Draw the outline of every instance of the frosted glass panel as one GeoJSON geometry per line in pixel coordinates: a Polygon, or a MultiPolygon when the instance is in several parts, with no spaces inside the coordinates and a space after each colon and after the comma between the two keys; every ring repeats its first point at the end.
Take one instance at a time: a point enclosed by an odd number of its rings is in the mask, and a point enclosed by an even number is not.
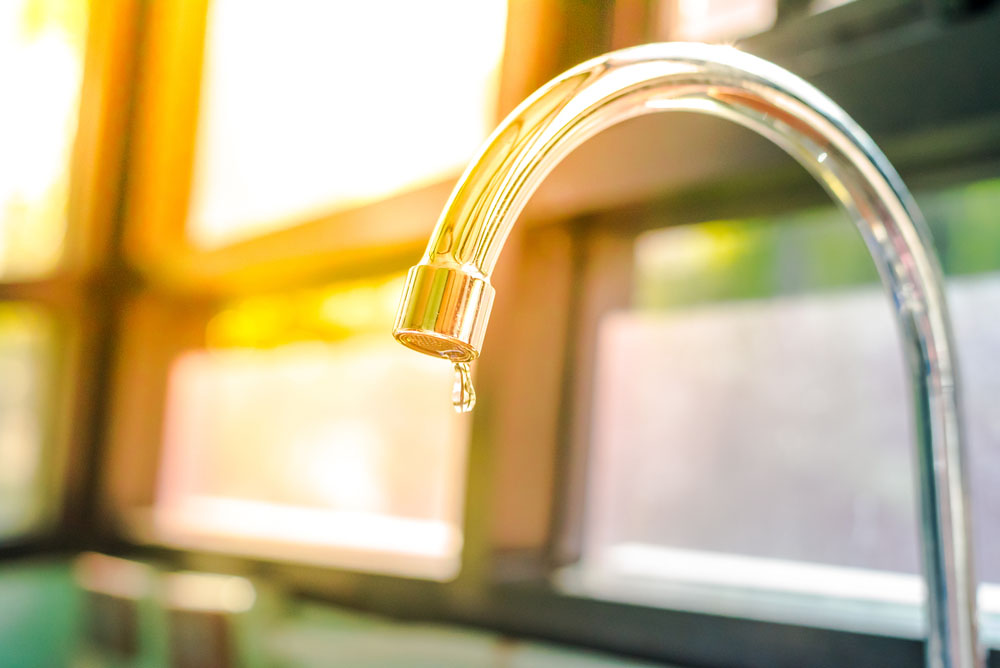
{"type": "Polygon", "coordinates": [[[196,157],[195,181],[188,228],[192,240],[203,247],[214,247],[290,225],[341,208],[353,206],[459,171],[495,124],[497,76],[505,36],[506,0],[452,0],[343,2],[214,0],[210,5],[196,157]]]}
{"type": "Polygon", "coordinates": [[[461,544],[461,513],[467,422],[453,413],[450,403],[451,366],[412,355],[387,336],[359,335],[336,343],[298,342],[267,349],[242,348],[191,352],[176,361],[171,376],[163,461],[156,516],[161,536],[171,542],[446,580],[456,572],[461,544]]]}
{"type": "MultiPolygon", "coordinates": [[[[911,418],[901,350],[891,310],[860,237],[840,212],[831,208],[802,211],[766,219],[719,221],[649,231],[635,240],[633,303],[602,318],[598,335],[583,563],[588,592],[739,615],[870,630],[873,616],[897,625],[892,632],[919,631],[920,578],[911,418]]],[[[1000,394],[1000,237],[994,216],[1000,201],[1000,180],[988,180],[917,196],[931,227],[945,271],[961,381],[977,565],[983,609],[996,615],[1000,577],[1000,498],[995,481],[1000,474],[1000,421],[995,410],[1000,394]]]]}

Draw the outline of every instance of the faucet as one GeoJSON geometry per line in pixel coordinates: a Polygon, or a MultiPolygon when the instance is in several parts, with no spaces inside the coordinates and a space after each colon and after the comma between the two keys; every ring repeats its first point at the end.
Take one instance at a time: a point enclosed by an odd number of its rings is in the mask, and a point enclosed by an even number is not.
{"type": "Polygon", "coordinates": [[[610,126],[639,115],[674,110],[697,112],[728,119],[766,136],[802,164],[851,217],[862,234],[894,309],[910,377],[915,432],[927,625],[926,664],[929,668],[978,668],[984,664],[978,641],[967,490],[961,442],[953,347],[940,270],[922,215],[897,173],[874,143],[835,103],[805,81],[771,63],[726,46],[686,43],[648,44],[612,52],[576,66],[542,87],[517,107],[493,133],[458,182],[436,226],[421,262],[410,270],[394,328],[394,337],[413,350],[450,360],[459,372],[453,402],[468,410],[473,400],[467,365],[481,353],[494,293],[489,279],[511,228],[530,196],[555,165],[582,142],[610,126]]]}

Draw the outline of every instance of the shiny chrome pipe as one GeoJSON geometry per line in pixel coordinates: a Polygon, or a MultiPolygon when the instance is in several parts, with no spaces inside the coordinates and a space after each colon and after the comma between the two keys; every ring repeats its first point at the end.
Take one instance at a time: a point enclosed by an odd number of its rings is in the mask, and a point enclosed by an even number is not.
{"type": "Polygon", "coordinates": [[[770,63],[728,47],[667,42],[613,52],[577,66],[547,84],[515,109],[493,134],[458,183],[434,231],[422,261],[410,271],[394,330],[395,338],[412,349],[462,364],[477,358],[481,350],[494,293],[488,280],[513,224],[532,193],[555,165],[582,142],[612,125],[643,114],[681,110],[725,118],[758,132],[795,157],[845,209],[861,232],[893,304],[910,373],[915,425],[928,622],[927,665],[934,668],[970,668],[983,665],[978,643],[969,520],[951,335],[939,267],[922,216],[898,175],[869,137],[832,101],[803,80],[770,63]]]}

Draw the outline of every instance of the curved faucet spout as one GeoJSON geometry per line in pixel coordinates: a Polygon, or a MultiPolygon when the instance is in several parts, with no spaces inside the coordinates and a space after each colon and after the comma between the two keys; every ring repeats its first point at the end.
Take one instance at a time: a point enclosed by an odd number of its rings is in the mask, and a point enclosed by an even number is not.
{"type": "Polygon", "coordinates": [[[543,87],[515,109],[493,134],[458,183],[434,231],[421,263],[411,270],[393,333],[407,347],[459,363],[474,360],[481,351],[494,292],[488,280],[511,228],[532,193],[553,167],[579,144],[609,126],[642,114],[675,110],[694,111],[735,121],[772,140],[799,161],[845,209],[861,232],[893,303],[912,380],[925,566],[928,589],[928,665],[937,668],[966,668],[982,665],[977,642],[975,596],[950,331],[938,267],[920,212],[896,172],[867,135],[834,103],[806,82],[774,65],[731,48],[698,44],[653,44],[610,53],[577,66],[543,87]]]}

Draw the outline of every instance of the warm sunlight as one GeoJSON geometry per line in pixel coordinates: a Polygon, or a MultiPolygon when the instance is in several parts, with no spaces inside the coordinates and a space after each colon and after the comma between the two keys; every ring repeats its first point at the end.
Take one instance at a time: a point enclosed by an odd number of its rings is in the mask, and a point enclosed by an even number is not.
{"type": "Polygon", "coordinates": [[[5,102],[0,107],[0,269],[0,276],[10,279],[25,279],[48,273],[59,259],[66,227],[66,210],[69,191],[69,162],[75,136],[82,79],[87,3],[82,1],[17,0],[0,4],[0,86],[5,102]]]}
{"type": "Polygon", "coordinates": [[[193,192],[187,228],[192,241],[201,247],[217,247],[439,179],[458,172],[496,123],[496,90],[505,32],[506,1],[443,0],[415,3],[390,0],[362,3],[296,2],[273,4],[218,0],[210,6],[193,192]]]}

